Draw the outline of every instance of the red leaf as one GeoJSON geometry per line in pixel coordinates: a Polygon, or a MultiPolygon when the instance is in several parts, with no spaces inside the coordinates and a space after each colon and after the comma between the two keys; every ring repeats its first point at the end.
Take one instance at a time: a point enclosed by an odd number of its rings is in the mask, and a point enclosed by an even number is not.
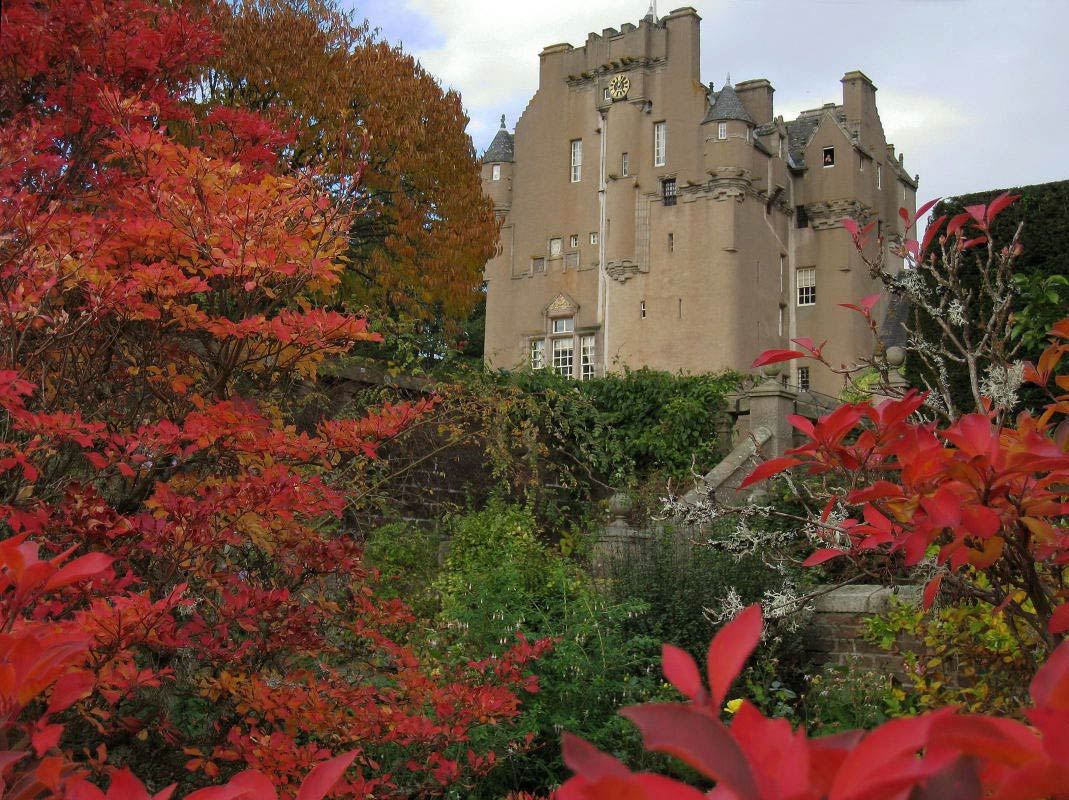
{"type": "Polygon", "coordinates": [[[859,301],[861,306],[870,312],[879,301],[882,296],[881,292],[876,294],[870,295],[863,298],[859,301]]]}
{"type": "Polygon", "coordinates": [[[803,567],[809,567],[819,565],[835,558],[843,556],[848,552],[839,549],[831,548],[824,548],[814,552],[802,564],[803,567]]]}
{"type": "Polygon", "coordinates": [[[634,722],[642,730],[644,744],[648,749],[662,751],[678,757],[734,793],[735,800],[759,800],[760,794],[744,754],[725,726],[718,720],[691,706],[672,704],[650,704],[623,709],[620,713],[634,722]]]}
{"type": "Polygon", "coordinates": [[[951,236],[955,233],[970,219],[970,215],[966,213],[962,213],[953,217],[947,227],[947,235],[951,236]]]}
{"type": "Polygon", "coordinates": [[[65,565],[54,573],[46,583],[44,589],[48,591],[86,579],[97,576],[105,570],[115,559],[102,553],[90,553],[74,560],[65,565]]]}
{"type": "Polygon", "coordinates": [[[751,366],[755,368],[769,364],[790,360],[797,358],[803,358],[807,355],[798,351],[778,349],[764,351],[758,358],[754,360],[751,366]]]}
{"type": "Polygon", "coordinates": [[[1048,629],[1053,634],[1060,634],[1069,631],[1069,603],[1063,603],[1055,608],[1048,623],[1048,629]]]}
{"type": "Polygon", "coordinates": [[[938,203],[941,198],[936,198],[929,201],[922,205],[917,211],[914,217],[914,221],[922,217],[933,207],[938,203]]]}
{"type": "Polygon", "coordinates": [[[1000,517],[996,512],[986,506],[976,505],[967,505],[962,510],[962,521],[966,529],[972,534],[985,538],[991,537],[999,531],[1002,526],[1000,517]]]}
{"type": "Polygon", "coordinates": [[[59,724],[50,724],[39,728],[32,733],[31,741],[35,754],[39,757],[57,745],[64,729],[64,726],[59,724]]]}
{"type": "Polygon", "coordinates": [[[856,238],[858,234],[858,224],[851,218],[847,217],[841,219],[841,225],[850,233],[853,238],[856,238]]]}
{"type": "Polygon", "coordinates": [[[629,774],[627,768],[619,761],[613,757],[600,751],[595,747],[579,737],[569,733],[564,733],[562,743],[563,762],[574,772],[590,780],[595,781],[607,776],[624,777],[629,774]]]}
{"type": "Polygon", "coordinates": [[[932,240],[938,232],[946,218],[946,215],[942,215],[929,224],[924,235],[921,248],[922,253],[927,252],[932,240]]]}
{"type": "Polygon", "coordinates": [[[987,243],[988,240],[986,236],[980,236],[975,238],[967,240],[962,244],[962,249],[968,249],[974,246],[983,244],[987,243]]]}
{"type": "Polygon", "coordinates": [[[739,487],[741,489],[764,480],[774,475],[778,474],[791,467],[803,463],[799,459],[791,457],[782,457],[764,462],[754,469],[742,482],[739,487]]]}
{"type": "Polygon", "coordinates": [[[1035,675],[1030,685],[1030,694],[1036,707],[1069,712],[1069,640],[1059,645],[1035,675]]]}
{"type": "Polygon", "coordinates": [[[269,779],[259,772],[254,770],[247,770],[236,775],[224,786],[210,787],[196,791],[186,796],[185,800],[277,800],[277,793],[274,786],[269,779]]]}
{"type": "Polygon", "coordinates": [[[685,696],[695,701],[704,692],[701,676],[695,661],[688,653],[677,647],[665,643],[662,647],[662,657],[663,671],[666,678],[673,686],[685,696]]]}
{"type": "Polygon", "coordinates": [[[910,224],[910,216],[908,210],[900,206],[898,213],[907,226],[907,231],[910,224]]]}
{"type": "Polygon", "coordinates": [[[335,787],[357,755],[357,751],[351,751],[319,764],[311,770],[302,783],[295,800],[321,800],[335,787]]]}
{"type": "Polygon", "coordinates": [[[925,611],[931,608],[939,591],[944,575],[940,574],[926,584],[923,593],[922,606],[925,611]]]}
{"type": "Polygon", "coordinates": [[[985,220],[986,210],[986,206],[982,204],[976,204],[978,205],[966,206],[964,211],[969,214],[976,222],[982,225],[985,220]]]}
{"type": "Polygon", "coordinates": [[[1007,191],[1000,195],[991,202],[987,209],[987,220],[989,223],[1008,206],[1020,198],[1020,195],[1012,195],[1007,191]]]}
{"type": "Polygon", "coordinates": [[[761,607],[755,604],[742,611],[737,617],[727,624],[714,636],[707,653],[707,673],[712,697],[711,704],[716,708],[722,706],[727,692],[760,639],[763,626],[761,607]]]}
{"type": "Polygon", "coordinates": [[[66,709],[75,702],[89,695],[95,683],[94,676],[91,672],[73,672],[62,676],[54,685],[46,714],[53,714],[66,709]]]}

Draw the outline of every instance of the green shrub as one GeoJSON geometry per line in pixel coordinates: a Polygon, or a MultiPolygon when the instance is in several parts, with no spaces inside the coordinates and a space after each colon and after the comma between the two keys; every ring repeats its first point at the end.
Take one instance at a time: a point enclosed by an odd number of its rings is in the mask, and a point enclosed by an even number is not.
{"type": "Polygon", "coordinates": [[[530,749],[514,754],[468,796],[500,798],[510,790],[545,791],[562,781],[567,773],[560,757],[560,738],[563,731],[575,732],[606,750],[637,762],[643,753],[634,727],[616,713],[619,707],[675,694],[663,687],[659,671],[660,641],[628,630],[624,623],[647,610],[640,602],[608,600],[597,592],[588,574],[538,540],[531,512],[495,501],[483,511],[452,519],[452,537],[444,568],[435,585],[442,603],[441,619],[451,651],[457,658],[480,658],[500,653],[514,641],[517,630],[531,639],[553,637],[555,648],[535,663],[533,670],[539,681],[539,691],[528,699],[519,722],[520,735],[530,734],[530,749]]]}
{"type": "Polygon", "coordinates": [[[1021,628],[1015,631],[1010,617],[996,612],[992,605],[976,601],[962,601],[927,611],[901,602],[885,615],[870,620],[869,638],[888,651],[902,653],[915,702],[920,710],[930,710],[946,705],[957,705],[972,713],[1017,715],[1028,702],[1028,686],[1035,669],[1035,659],[1041,648],[1034,632],[1021,628]]]}

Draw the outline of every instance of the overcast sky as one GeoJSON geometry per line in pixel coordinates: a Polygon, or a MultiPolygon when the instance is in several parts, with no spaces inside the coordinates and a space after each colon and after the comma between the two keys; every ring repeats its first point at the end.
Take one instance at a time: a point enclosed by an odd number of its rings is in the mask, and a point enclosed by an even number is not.
{"type": "MultiPolygon", "coordinates": [[[[775,86],[775,112],[791,119],[798,111],[841,99],[841,76],[859,68],[876,83],[878,107],[890,142],[905,154],[907,171],[921,176],[920,199],[1069,178],[1069,0],[882,0],[700,0],[692,3],[702,17],[701,80],[722,85],[729,72],[733,82],[764,76],[775,86]]],[[[545,45],[560,42],[582,45],[588,32],[638,21],[646,12],[650,0],[342,0],[379,29],[382,36],[413,54],[445,86],[459,90],[471,120],[469,131],[480,154],[489,143],[504,112],[511,130],[537,86],[538,54],[545,45]]],[[[662,2],[657,5],[661,16],[681,4],[662,2]]]]}

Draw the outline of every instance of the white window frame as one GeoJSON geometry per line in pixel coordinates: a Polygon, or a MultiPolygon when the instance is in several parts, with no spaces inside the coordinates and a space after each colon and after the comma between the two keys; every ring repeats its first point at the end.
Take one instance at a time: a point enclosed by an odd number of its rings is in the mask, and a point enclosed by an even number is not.
{"type": "Polygon", "coordinates": [[[646,304],[645,300],[640,300],[640,318],[643,319],[647,318],[647,311],[646,304]]]}
{"type": "Polygon", "coordinates": [[[822,149],[822,162],[824,168],[831,168],[835,166],[835,146],[829,146],[822,149]],[[831,157],[829,164],[828,159],[829,153],[831,157]]]}
{"type": "Polygon", "coordinates": [[[598,232],[591,232],[589,236],[589,240],[591,245],[599,245],[599,236],[598,232]]]}
{"type": "Polygon", "coordinates": [[[629,158],[629,152],[623,152],[621,156],[621,174],[623,178],[629,176],[629,165],[630,167],[629,158]]]}
{"type": "Polygon", "coordinates": [[[718,140],[727,140],[727,122],[719,122],[718,125],[718,140]]]}
{"type": "Polygon", "coordinates": [[[574,352],[575,348],[574,337],[569,336],[553,339],[552,356],[553,361],[552,366],[554,374],[564,377],[572,377],[574,368],[574,352]]]}
{"type": "Polygon", "coordinates": [[[528,355],[528,361],[532,371],[544,369],[546,365],[545,358],[545,338],[536,338],[529,340],[528,355]]]}
{"type": "Polygon", "coordinates": [[[576,139],[570,141],[570,156],[571,160],[570,165],[570,179],[572,183],[577,183],[581,181],[582,173],[582,139],[576,139]]]}
{"type": "Polygon", "coordinates": [[[492,167],[492,172],[491,181],[500,181],[501,175],[501,166],[498,164],[494,164],[492,167]]]}
{"type": "Polygon", "coordinates": [[[653,152],[654,151],[653,163],[655,167],[666,166],[666,121],[654,122],[653,152]]]}
{"type": "Polygon", "coordinates": [[[797,369],[797,388],[802,392],[809,392],[811,384],[810,377],[810,368],[807,366],[799,366],[797,369]]]}
{"type": "Polygon", "coordinates": [[[550,258],[561,256],[563,248],[563,243],[561,237],[554,237],[549,240],[548,249],[550,258]]]}
{"type": "Polygon", "coordinates": [[[816,302],[816,272],[815,267],[804,267],[796,270],[796,280],[797,304],[799,307],[806,306],[813,306],[816,302]]]}
{"type": "Polygon", "coordinates": [[[595,335],[591,334],[587,334],[580,337],[580,380],[590,380],[596,376],[595,349],[595,335]]]}
{"type": "Polygon", "coordinates": [[[552,319],[551,328],[553,334],[557,334],[574,333],[574,317],[560,317],[552,319]]]}
{"type": "Polygon", "coordinates": [[[878,164],[876,166],[876,187],[878,190],[882,189],[882,165],[878,164]]]}

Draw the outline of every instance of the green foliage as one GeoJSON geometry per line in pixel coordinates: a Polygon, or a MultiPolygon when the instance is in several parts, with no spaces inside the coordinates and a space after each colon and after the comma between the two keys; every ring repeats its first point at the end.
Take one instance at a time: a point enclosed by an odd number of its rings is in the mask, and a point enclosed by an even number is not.
{"type": "Polygon", "coordinates": [[[430,618],[437,612],[438,604],[431,587],[438,573],[438,560],[439,538],[437,534],[411,524],[398,522],[385,525],[374,530],[366,542],[364,554],[367,564],[377,570],[376,594],[385,599],[402,599],[418,618],[430,618]]]}
{"type": "Polygon", "coordinates": [[[554,650],[534,663],[540,691],[531,696],[518,723],[520,735],[532,736],[528,751],[515,753],[469,796],[476,797],[501,797],[509,790],[544,791],[564,779],[566,771],[560,757],[560,737],[563,730],[576,733],[619,755],[638,759],[642,751],[633,727],[616,713],[619,706],[675,695],[660,683],[658,640],[628,631],[626,622],[647,610],[639,601],[606,599],[596,591],[589,576],[539,540],[531,511],[494,501],[483,511],[452,519],[452,538],[445,566],[435,586],[441,597],[443,626],[449,633],[451,655],[458,658],[481,658],[502,652],[521,630],[529,639],[554,637],[554,650]]]}
{"type": "MultiPolygon", "coordinates": [[[[1020,198],[997,217],[991,227],[993,239],[999,246],[1007,245],[1022,222],[1027,221],[1021,232],[1022,252],[1015,262],[1016,272],[1014,280],[1021,296],[1014,301],[1015,320],[1012,335],[1022,346],[1018,359],[1035,361],[1047,342],[1046,333],[1054,323],[1064,317],[1065,303],[1069,295],[1069,232],[1065,210],[1069,202],[1069,180],[1009,189],[1012,194],[1019,194],[1020,198]]],[[[933,220],[944,214],[952,217],[972,205],[987,204],[1007,190],[995,189],[943,199],[932,209],[933,220]]],[[[968,381],[963,365],[947,364],[955,395],[961,408],[970,408],[968,381]]],[[[924,385],[919,359],[911,358],[905,364],[907,381],[916,386],[924,385]]],[[[974,288],[980,280],[979,270],[974,265],[961,276],[965,287],[974,288]]],[[[927,335],[934,331],[936,324],[922,314],[920,327],[927,335]]],[[[1022,396],[1026,405],[1030,405],[1034,397],[1022,396]]]]}
{"type": "Polygon", "coordinates": [[[893,677],[870,669],[862,668],[856,661],[843,665],[827,665],[818,673],[810,677],[799,707],[801,721],[812,734],[828,735],[854,729],[873,729],[893,716],[902,716],[912,711],[905,705],[906,695],[893,677]]]}
{"type": "Polygon", "coordinates": [[[926,612],[912,605],[899,603],[885,616],[874,617],[870,622],[870,639],[889,651],[902,652],[917,707],[924,711],[947,705],[958,705],[973,713],[1017,714],[1028,701],[1028,684],[1035,670],[1035,656],[1041,648],[1033,633],[1019,628],[1015,631],[1011,617],[996,612],[992,605],[976,601],[963,601],[926,612]]]}

